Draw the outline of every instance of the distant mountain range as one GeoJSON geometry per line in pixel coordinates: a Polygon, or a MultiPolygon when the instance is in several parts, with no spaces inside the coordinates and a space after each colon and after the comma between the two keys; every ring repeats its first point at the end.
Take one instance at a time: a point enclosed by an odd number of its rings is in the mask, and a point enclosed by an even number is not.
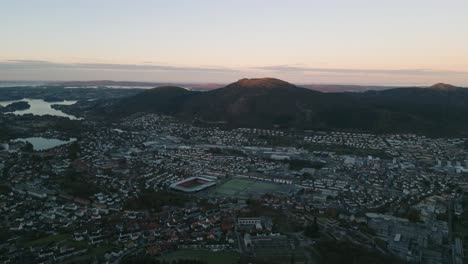
{"type": "MultiPolygon", "coordinates": [[[[57,82],[47,83],[50,85],[59,85],[77,87],[118,87],[131,88],[135,87],[142,88],[150,88],[164,86],[178,86],[187,88],[194,90],[206,91],[224,87],[227,84],[217,83],[180,83],[146,82],[124,81],[97,80],[95,81],[79,81],[57,82]]],[[[353,85],[318,84],[302,84],[297,86],[324,92],[361,92],[369,90],[382,90],[396,88],[395,86],[375,86],[353,85]]]]}
{"type": "MultiPolygon", "coordinates": [[[[97,80],[93,81],[77,81],[55,82],[43,83],[40,85],[51,85],[79,87],[111,87],[134,88],[151,88],[165,86],[177,86],[199,91],[207,91],[224,87],[226,86],[226,84],[218,83],[182,83],[160,82],[149,82],[127,81],[97,80]]],[[[402,86],[364,85],[352,85],[330,84],[300,84],[296,86],[323,92],[363,92],[371,90],[384,90],[398,88],[402,86]]],[[[15,86],[15,82],[7,82],[2,86],[15,86]]],[[[24,86],[30,86],[29,83],[20,83],[24,86]]],[[[428,87],[420,87],[424,89],[428,87]]],[[[0,85],[2,85],[1,81],[0,85]]]]}
{"type": "Polygon", "coordinates": [[[105,86],[109,86],[138,87],[152,87],[164,85],[168,85],[168,83],[149,82],[145,82],[123,81],[101,80],[97,80],[93,81],[74,81],[58,82],[54,82],[48,83],[53,85],[74,86],[79,87],[96,86],[101,87],[105,86]]]}
{"type": "Polygon", "coordinates": [[[94,81],[78,81],[56,82],[51,82],[46,85],[55,85],[71,87],[111,87],[134,88],[150,88],[164,86],[180,86],[192,89],[193,90],[209,90],[219,88],[224,86],[223,84],[211,83],[180,83],[158,82],[146,82],[124,81],[100,80],[94,81]]]}
{"type": "Polygon", "coordinates": [[[385,90],[389,89],[398,88],[397,86],[375,86],[353,85],[344,85],[324,84],[307,84],[303,85],[299,85],[302,87],[308,88],[313,90],[325,92],[363,92],[371,90],[385,90]]]}
{"type": "Polygon", "coordinates": [[[95,107],[95,112],[112,117],[122,117],[138,112],[149,112],[167,114],[202,122],[214,122],[241,127],[271,127],[327,130],[334,129],[353,131],[364,131],[380,133],[407,132],[415,132],[433,135],[443,135],[468,134],[468,89],[442,84],[438,84],[425,88],[414,87],[389,89],[380,91],[352,92],[321,92],[297,86],[284,81],[272,78],[243,79],[221,88],[204,92],[194,91],[174,86],[165,86],[147,90],[135,95],[95,107]]]}

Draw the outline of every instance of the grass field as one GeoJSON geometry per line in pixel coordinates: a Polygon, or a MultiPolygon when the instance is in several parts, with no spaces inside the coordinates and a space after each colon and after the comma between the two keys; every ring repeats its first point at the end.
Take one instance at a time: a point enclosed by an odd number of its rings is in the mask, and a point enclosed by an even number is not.
{"type": "Polygon", "coordinates": [[[223,188],[227,189],[238,190],[236,191],[241,191],[245,189],[250,186],[253,182],[248,180],[242,179],[232,179],[224,184],[223,183],[223,188]]]}
{"type": "Polygon", "coordinates": [[[246,179],[233,178],[220,186],[216,189],[216,193],[221,195],[230,196],[248,196],[251,194],[262,194],[279,191],[284,191],[291,187],[290,186],[272,183],[267,182],[257,181],[246,179]]]}
{"type": "Polygon", "coordinates": [[[250,187],[250,189],[259,191],[264,192],[274,191],[281,190],[282,188],[282,186],[278,184],[269,183],[263,182],[254,182],[250,187]]]}
{"type": "Polygon", "coordinates": [[[227,196],[233,196],[237,194],[239,192],[236,190],[231,189],[219,188],[221,189],[217,190],[217,193],[227,196]]]}
{"type": "Polygon", "coordinates": [[[240,195],[255,182],[249,180],[241,179],[237,179],[235,178],[228,181],[222,185],[218,188],[217,188],[216,192],[222,195],[231,196],[240,195]]]}
{"type": "Polygon", "coordinates": [[[236,264],[240,258],[239,254],[235,252],[214,252],[202,250],[180,250],[165,254],[158,259],[169,261],[184,259],[195,259],[207,262],[209,264],[216,264],[220,263],[227,264],[236,264]]]}

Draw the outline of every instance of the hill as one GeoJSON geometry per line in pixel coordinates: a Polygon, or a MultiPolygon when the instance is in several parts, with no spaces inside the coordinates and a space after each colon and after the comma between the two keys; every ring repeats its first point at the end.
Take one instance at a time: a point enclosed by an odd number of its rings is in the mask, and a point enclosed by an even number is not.
{"type": "Polygon", "coordinates": [[[442,83],[438,83],[433,85],[429,88],[433,89],[440,90],[450,91],[459,89],[460,88],[449,84],[442,83]]]}
{"type": "Polygon", "coordinates": [[[384,90],[396,88],[397,87],[387,86],[374,86],[352,85],[344,85],[324,84],[305,84],[299,86],[307,88],[314,90],[324,92],[363,92],[371,90],[384,90]]]}
{"type": "Polygon", "coordinates": [[[124,98],[120,100],[106,109],[105,110],[113,115],[122,116],[138,112],[149,112],[167,114],[177,114],[180,110],[183,104],[190,98],[198,94],[200,92],[193,92],[183,88],[174,86],[163,86],[143,91],[136,95],[124,98]]]}
{"type": "Polygon", "coordinates": [[[322,107],[326,106],[327,99],[328,95],[323,93],[304,88],[300,88],[294,85],[280,80],[269,78],[262,79],[242,79],[223,88],[204,93],[195,97],[186,104],[183,109],[183,114],[196,116],[205,120],[216,121],[223,121],[238,126],[249,126],[266,127],[270,126],[291,127],[301,127],[304,121],[310,122],[314,122],[314,112],[322,107]]]}
{"type": "Polygon", "coordinates": [[[299,87],[281,80],[270,78],[243,79],[219,89],[203,92],[190,91],[179,87],[161,87],[145,91],[139,94],[119,100],[106,107],[104,111],[111,117],[120,117],[139,112],[148,112],[168,114],[202,122],[217,122],[239,127],[270,127],[312,129],[334,129],[383,133],[392,132],[416,132],[434,135],[457,134],[468,133],[468,89],[437,85],[427,88],[412,87],[389,89],[381,91],[326,93],[299,87]]]}
{"type": "Polygon", "coordinates": [[[96,87],[125,88],[140,88],[145,89],[153,87],[170,86],[180,86],[187,87],[194,90],[208,90],[220,88],[226,85],[214,83],[171,83],[167,82],[163,83],[157,82],[149,82],[127,81],[98,80],[92,81],[77,81],[55,82],[45,84],[51,86],[79,87],[85,88],[88,87],[96,87]]]}
{"type": "Polygon", "coordinates": [[[14,102],[4,107],[1,107],[0,105],[0,112],[12,112],[20,110],[25,110],[30,108],[30,104],[28,102],[22,101],[18,101],[20,102],[14,102]]]}

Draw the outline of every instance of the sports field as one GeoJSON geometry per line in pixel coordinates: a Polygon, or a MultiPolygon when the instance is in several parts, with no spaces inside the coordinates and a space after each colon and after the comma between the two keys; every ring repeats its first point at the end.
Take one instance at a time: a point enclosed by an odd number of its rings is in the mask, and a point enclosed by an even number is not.
{"type": "Polygon", "coordinates": [[[199,177],[191,177],[172,183],[170,186],[172,189],[189,193],[192,192],[197,192],[212,186],[216,185],[216,182],[207,178],[199,177]]]}
{"type": "Polygon", "coordinates": [[[287,192],[293,187],[291,186],[278,184],[260,181],[256,181],[248,179],[234,178],[216,188],[215,193],[220,195],[229,196],[240,196],[261,195],[266,193],[277,192],[287,192]]]}
{"type": "Polygon", "coordinates": [[[178,186],[180,186],[184,188],[190,189],[200,186],[207,183],[205,182],[207,181],[203,181],[193,180],[191,181],[179,184],[178,186]]]}

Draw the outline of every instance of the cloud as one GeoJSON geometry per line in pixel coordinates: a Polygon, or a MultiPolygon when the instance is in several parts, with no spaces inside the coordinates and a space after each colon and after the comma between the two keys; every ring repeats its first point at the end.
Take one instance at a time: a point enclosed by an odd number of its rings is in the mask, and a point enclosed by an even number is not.
{"type": "Polygon", "coordinates": [[[7,60],[8,62],[23,63],[49,63],[49,62],[41,60],[7,60]]]}
{"type": "Polygon", "coordinates": [[[344,74],[389,75],[417,75],[421,76],[428,75],[468,75],[468,72],[449,70],[417,69],[361,69],[339,68],[307,67],[302,64],[284,65],[263,66],[238,69],[216,66],[201,66],[195,67],[168,65],[151,64],[151,62],[145,62],[142,64],[123,64],[101,63],[61,63],[39,60],[30,60],[16,59],[14,60],[0,61],[0,69],[7,70],[40,70],[44,69],[83,70],[127,71],[137,71],[141,72],[148,71],[179,72],[199,72],[222,73],[236,73],[252,71],[268,71],[276,73],[301,73],[344,74]]]}
{"type": "Polygon", "coordinates": [[[0,80],[47,80],[52,81],[61,80],[65,81],[74,80],[103,80],[101,79],[170,82],[228,82],[247,77],[260,77],[271,76],[295,83],[327,83],[379,85],[428,85],[432,83],[444,82],[466,87],[468,80],[468,72],[452,70],[412,69],[365,69],[331,68],[327,66],[313,67],[302,64],[292,64],[250,67],[225,67],[208,65],[186,66],[171,65],[163,62],[147,61],[134,64],[104,63],[64,63],[40,60],[16,59],[0,61],[0,80]]]}
{"type": "Polygon", "coordinates": [[[454,75],[452,74],[461,75],[468,75],[468,72],[447,70],[420,69],[357,69],[335,68],[322,68],[308,67],[292,65],[275,65],[277,66],[272,66],[254,67],[253,69],[259,70],[263,70],[277,72],[314,72],[321,73],[344,74],[373,74],[396,75],[454,75]]]}
{"type": "Polygon", "coordinates": [[[229,72],[238,72],[238,70],[224,67],[213,66],[195,67],[191,67],[164,65],[142,64],[121,64],[99,63],[57,63],[48,61],[32,60],[7,60],[9,61],[0,62],[0,68],[5,70],[12,69],[16,70],[21,69],[59,69],[82,70],[106,70],[129,71],[162,71],[185,72],[216,72],[220,73],[229,72]]]}

